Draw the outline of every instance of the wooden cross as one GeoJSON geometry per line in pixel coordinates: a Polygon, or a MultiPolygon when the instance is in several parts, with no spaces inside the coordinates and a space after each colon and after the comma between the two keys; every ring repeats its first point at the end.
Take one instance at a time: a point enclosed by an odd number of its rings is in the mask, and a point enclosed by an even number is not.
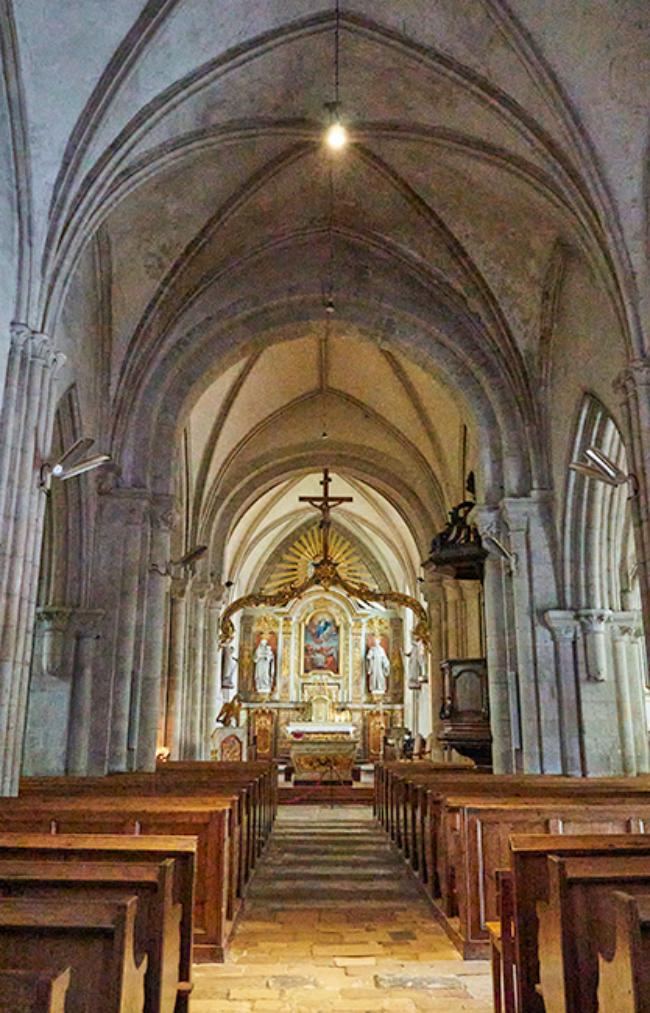
{"type": "Polygon", "coordinates": [[[320,483],[323,488],[323,494],[319,496],[299,496],[299,502],[306,502],[321,512],[322,516],[319,525],[323,533],[323,560],[329,560],[329,531],[331,524],[331,510],[340,505],[354,500],[352,496],[330,496],[329,491],[331,480],[328,468],[323,468],[323,478],[320,483]]]}

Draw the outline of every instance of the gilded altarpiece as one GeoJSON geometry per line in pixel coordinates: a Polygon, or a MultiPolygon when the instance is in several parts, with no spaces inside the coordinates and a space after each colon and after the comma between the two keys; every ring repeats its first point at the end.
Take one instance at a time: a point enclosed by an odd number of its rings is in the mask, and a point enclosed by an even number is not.
{"type": "Polygon", "coordinates": [[[286,726],[305,721],[353,723],[358,729],[359,759],[379,757],[384,726],[402,723],[403,671],[401,652],[403,641],[402,620],[400,616],[366,607],[332,591],[316,591],[284,609],[270,610],[248,610],[243,613],[240,628],[240,692],[247,708],[250,735],[255,737],[258,757],[262,758],[270,747],[275,758],[288,758],[292,745],[286,726]],[[366,652],[374,637],[381,643],[390,661],[390,671],[386,693],[380,700],[370,694],[366,669],[366,652]],[[254,653],[263,635],[275,651],[275,680],[272,694],[262,697],[255,692],[254,653]],[[267,733],[273,718],[273,729],[267,733]]]}

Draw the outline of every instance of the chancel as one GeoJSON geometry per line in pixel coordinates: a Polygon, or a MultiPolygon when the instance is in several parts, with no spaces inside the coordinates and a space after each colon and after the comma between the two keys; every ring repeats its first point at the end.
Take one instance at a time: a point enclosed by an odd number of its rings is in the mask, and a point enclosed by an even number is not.
{"type": "Polygon", "coordinates": [[[239,668],[239,691],[244,700],[249,750],[275,760],[288,761],[287,775],[296,785],[305,782],[350,784],[363,763],[382,758],[386,727],[404,724],[404,673],[401,661],[405,648],[404,607],[414,616],[409,628],[412,641],[426,655],[430,641],[426,613],[419,599],[385,586],[372,588],[363,578],[372,581],[371,570],[378,574],[377,561],[365,560],[333,526],[332,511],[355,502],[353,495],[332,495],[330,468],[322,469],[321,495],[300,494],[296,501],[320,512],[320,522],[284,556],[302,567],[278,566],[280,577],[273,575],[263,588],[236,599],[225,608],[221,622],[221,640],[225,653],[224,664],[229,665],[237,632],[233,619],[239,621],[239,641],[236,651],[245,661],[239,668]]]}
{"type": "Polygon", "coordinates": [[[650,356],[650,0],[0,0],[0,1013],[165,1013],[370,1010],[520,1013],[647,1013],[650,1008],[650,356]]]}

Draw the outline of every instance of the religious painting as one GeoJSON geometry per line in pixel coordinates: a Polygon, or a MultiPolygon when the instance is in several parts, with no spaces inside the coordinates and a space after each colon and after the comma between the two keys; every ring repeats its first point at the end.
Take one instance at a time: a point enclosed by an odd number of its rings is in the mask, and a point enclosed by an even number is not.
{"type": "Polygon", "coordinates": [[[223,739],[221,743],[219,759],[223,762],[238,762],[242,761],[243,742],[235,735],[230,735],[223,739]]]}
{"type": "Polygon", "coordinates": [[[306,624],[304,632],[304,674],[314,671],[326,671],[339,675],[340,637],[339,628],[331,614],[324,611],[318,611],[312,615],[306,624]]]}

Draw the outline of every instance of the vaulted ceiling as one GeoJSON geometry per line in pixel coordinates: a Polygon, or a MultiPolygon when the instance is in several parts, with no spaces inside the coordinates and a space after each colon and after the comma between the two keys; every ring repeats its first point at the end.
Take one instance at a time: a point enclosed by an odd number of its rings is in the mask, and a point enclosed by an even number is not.
{"type": "Polygon", "coordinates": [[[477,468],[480,493],[490,500],[564,482],[568,433],[583,385],[574,349],[590,360],[590,387],[605,401],[627,356],[644,350],[643,316],[648,297],[646,160],[650,56],[650,9],[644,0],[511,0],[343,0],[340,15],[341,108],[352,142],[335,156],[324,147],[325,103],[333,97],[335,3],[316,0],[112,0],[79,0],[71,6],[37,0],[1,1],[8,128],[0,149],[11,219],[6,229],[0,213],[0,249],[20,266],[17,316],[54,333],[68,354],[69,380],[79,383],[82,413],[121,468],[122,481],[169,493],[181,435],[187,444],[188,534],[227,538],[255,501],[327,462],[349,481],[365,482],[407,521],[419,553],[462,489],[462,432],[469,432],[465,463],[477,468]],[[323,294],[333,285],[337,313],[326,319],[323,294]],[[566,433],[547,428],[554,403],[566,433]],[[607,362],[590,354],[607,342],[607,362]]]}

